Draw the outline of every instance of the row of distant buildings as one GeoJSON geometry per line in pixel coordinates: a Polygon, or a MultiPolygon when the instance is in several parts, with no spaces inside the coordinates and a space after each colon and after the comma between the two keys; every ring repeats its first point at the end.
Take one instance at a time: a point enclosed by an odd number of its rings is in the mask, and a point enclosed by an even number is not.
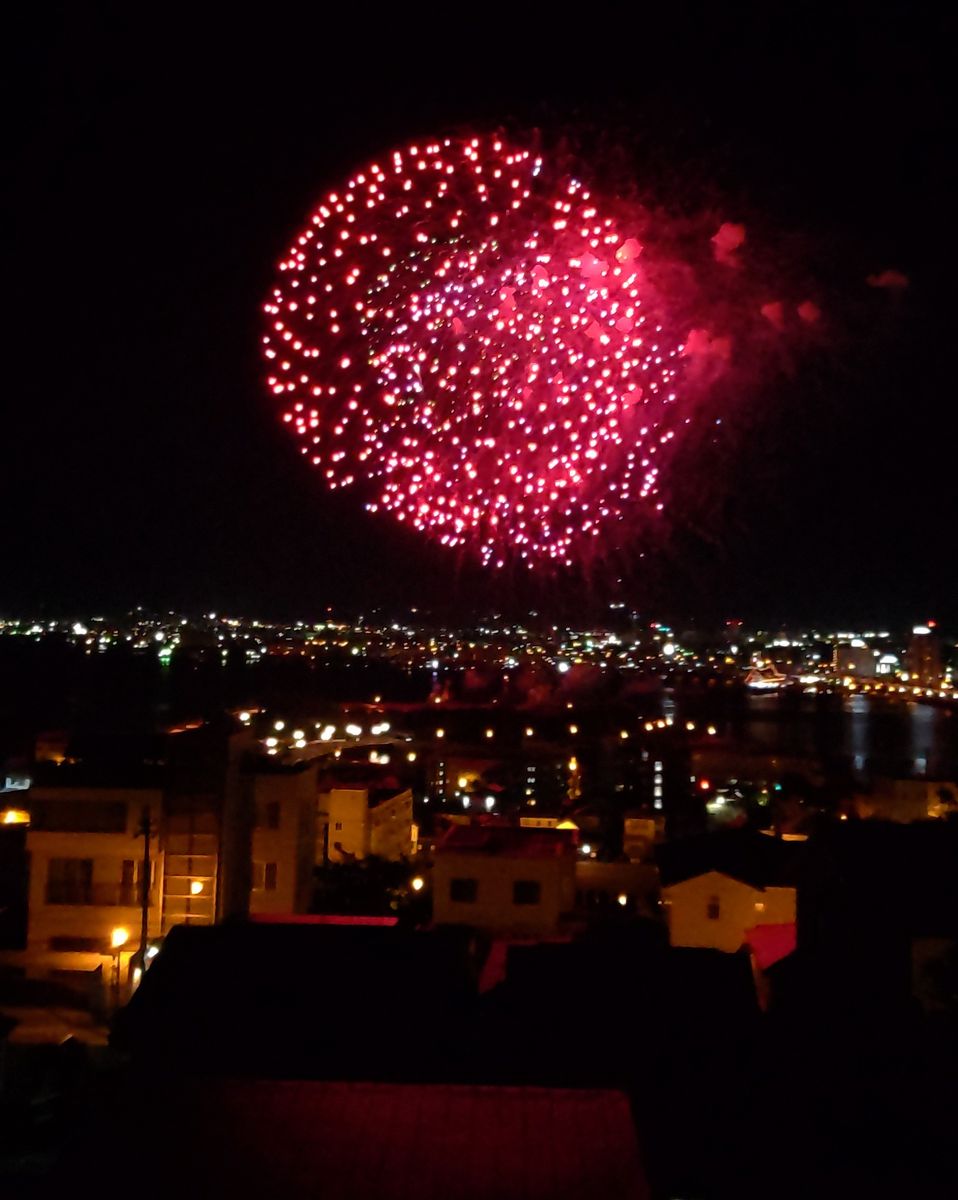
{"type": "Polygon", "coordinates": [[[435,924],[468,926],[491,937],[563,939],[595,916],[669,918],[677,944],[739,949],[754,926],[790,921],[788,895],[759,896],[766,883],[753,878],[745,884],[751,900],[733,897],[723,879],[691,881],[708,872],[659,874],[653,859],[664,825],[654,812],[626,815],[621,860],[598,861],[589,845],[589,823],[533,811],[510,822],[491,814],[447,814],[417,860],[421,842],[410,789],[364,779],[360,764],[339,763],[332,755],[292,760],[269,757],[248,729],[210,723],[177,728],[143,741],[40,741],[28,792],[14,778],[0,804],[4,824],[23,829],[27,864],[25,943],[2,952],[3,961],[28,973],[80,984],[110,975],[117,987],[135,978],[173,927],[211,925],[232,918],[276,918],[310,912],[316,867],[375,859],[409,862],[412,888],[430,896],[435,924]]]}
{"type": "Polygon", "coordinates": [[[476,668],[494,673],[541,668],[554,677],[607,668],[644,673],[711,673],[737,678],[744,671],[767,669],[790,676],[840,682],[845,678],[890,677],[922,687],[951,686],[953,645],[945,644],[933,620],[918,626],[905,639],[889,630],[747,630],[741,621],[729,621],[719,629],[677,629],[613,605],[604,624],[577,629],[545,623],[532,615],[525,624],[492,617],[468,627],[454,628],[429,622],[415,612],[400,620],[376,616],[279,623],[213,613],[189,617],[177,613],[151,614],[139,608],[121,618],[97,616],[74,619],[0,618],[0,637],[69,643],[92,655],[122,648],[155,655],[167,665],[175,655],[254,664],[265,657],[301,657],[330,662],[381,661],[407,670],[452,671],[476,668]]]}

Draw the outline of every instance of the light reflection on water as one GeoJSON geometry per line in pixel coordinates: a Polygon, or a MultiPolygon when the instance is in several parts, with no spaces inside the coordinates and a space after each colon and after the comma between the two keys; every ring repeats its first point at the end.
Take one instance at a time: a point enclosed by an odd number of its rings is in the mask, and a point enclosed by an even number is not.
{"type": "Polygon", "coordinates": [[[839,697],[779,695],[749,695],[740,721],[732,723],[732,736],[766,752],[827,759],[844,759],[856,772],[958,778],[958,720],[950,708],[909,702],[902,703],[858,695],[839,697]]]}

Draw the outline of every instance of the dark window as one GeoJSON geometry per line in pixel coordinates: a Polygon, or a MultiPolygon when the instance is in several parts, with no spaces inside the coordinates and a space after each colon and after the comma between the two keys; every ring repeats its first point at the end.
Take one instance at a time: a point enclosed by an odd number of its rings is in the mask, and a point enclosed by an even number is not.
{"type": "Polygon", "coordinates": [[[278,864],[274,862],[252,862],[251,882],[253,890],[277,890],[278,864]]]}
{"type": "Polygon", "coordinates": [[[269,801],[257,806],[256,821],[256,827],[275,830],[280,828],[281,810],[279,801],[269,801]]]}
{"type": "Polygon", "coordinates": [[[46,899],[48,904],[91,904],[93,888],[93,860],[76,858],[51,858],[49,862],[46,899]]]}
{"type": "Polygon", "coordinates": [[[519,880],[513,883],[513,905],[538,905],[541,897],[541,887],[539,881],[519,880]]]}
{"type": "Polygon", "coordinates": [[[138,903],[141,898],[138,894],[138,884],[142,877],[141,864],[134,860],[123,860],[119,903],[128,904],[138,903]]]}
{"type": "Polygon", "coordinates": [[[711,920],[717,920],[720,916],[720,902],[718,896],[711,896],[707,905],[707,917],[711,920]]]}
{"type": "Polygon", "coordinates": [[[57,952],[70,952],[103,953],[103,944],[101,939],[88,937],[60,935],[49,938],[48,949],[57,952]]]}
{"type": "Polygon", "coordinates": [[[335,822],[335,831],[342,831],[343,827],[343,822],[335,822]]]}
{"type": "Polygon", "coordinates": [[[478,880],[459,878],[450,880],[450,900],[459,903],[475,903],[478,895],[478,880]]]}
{"type": "Polygon", "coordinates": [[[31,829],[52,832],[86,832],[123,833],[127,831],[127,804],[122,802],[37,799],[31,802],[31,829]]]}

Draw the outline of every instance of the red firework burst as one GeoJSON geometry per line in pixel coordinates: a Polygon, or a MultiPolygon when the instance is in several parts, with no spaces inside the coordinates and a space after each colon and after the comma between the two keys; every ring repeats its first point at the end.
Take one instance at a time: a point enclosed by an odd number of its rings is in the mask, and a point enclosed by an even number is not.
{"type": "Polygon", "coordinates": [[[473,547],[484,563],[502,566],[511,556],[573,564],[611,524],[638,509],[660,510],[659,485],[664,449],[688,417],[680,391],[683,345],[691,330],[678,328],[642,265],[642,210],[614,218],[603,211],[584,185],[534,153],[492,136],[410,146],[367,168],[325,199],[279,266],[279,277],[265,308],[269,321],[264,343],[270,390],[284,408],[283,416],[330,488],[359,485],[367,505],[450,546],[473,547]]]}

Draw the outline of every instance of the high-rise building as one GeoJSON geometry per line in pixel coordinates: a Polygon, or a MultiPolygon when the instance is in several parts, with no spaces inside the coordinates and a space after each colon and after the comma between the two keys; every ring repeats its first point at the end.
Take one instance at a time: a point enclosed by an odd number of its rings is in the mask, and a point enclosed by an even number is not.
{"type": "Polygon", "coordinates": [[[908,676],[908,682],[924,687],[938,687],[943,676],[942,663],[941,642],[935,631],[935,622],[930,622],[925,625],[917,625],[913,629],[905,656],[904,666],[908,676]]]}
{"type": "Polygon", "coordinates": [[[869,647],[863,639],[854,638],[849,641],[836,643],[833,649],[833,667],[835,674],[841,677],[872,678],[876,677],[878,666],[878,652],[869,647]]]}

